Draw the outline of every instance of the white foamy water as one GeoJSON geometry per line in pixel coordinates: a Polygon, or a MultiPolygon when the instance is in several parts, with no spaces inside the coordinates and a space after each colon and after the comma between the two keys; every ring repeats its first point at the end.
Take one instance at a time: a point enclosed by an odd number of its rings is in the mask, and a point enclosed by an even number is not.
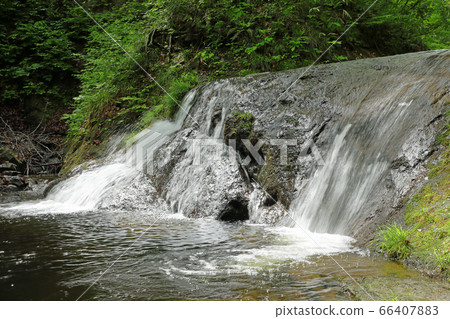
{"type": "Polygon", "coordinates": [[[290,260],[295,261],[305,261],[309,257],[315,255],[329,255],[341,252],[356,250],[352,245],[354,239],[350,237],[336,234],[316,233],[297,228],[285,227],[275,227],[265,229],[274,235],[276,240],[268,246],[256,249],[251,249],[236,257],[239,262],[257,263],[260,262],[278,262],[290,260]]]}
{"type": "MultiPolygon", "coordinates": [[[[174,121],[157,121],[148,129],[142,131],[131,140],[126,151],[116,151],[114,148],[105,161],[110,163],[86,168],[79,173],[57,184],[50,192],[44,200],[29,202],[12,206],[8,204],[8,209],[22,211],[28,213],[71,213],[79,211],[89,211],[99,208],[108,208],[109,204],[114,205],[118,197],[129,197],[137,201],[144,198],[136,196],[136,187],[132,188],[126,186],[132,185],[134,181],[144,176],[149,165],[153,165],[152,152],[162,144],[168,136],[180,129],[191,106],[196,91],[190,91],[183,101],[182,109],[177,115],[174,121]]],[[[151,193],[155,191],[150,184],[144,192],[151,193]]],[[[145,209],[147,203],[142,203],[145,209]]]]}
{"type": "Polygon", "coordinates": [[[255,248],[242,251],[236,256],[232,257],[230,265],[229,272],[244,273],[251,275],[255,275],[259,272],[272,268],[288,264],[311,263],[311,257],[321,255],[331,256],[337,254],[348,252],[358,252],[358,249],[353,246],[354,239],[346,236],[331,234],[315,233],[297,228],[285,227],[277,227],[273,228],[267,228],[266,231],[273,234],[273,242],[266,246],[259,248],[255,248]]]}
{"type": "Polygon", "coordinates": [[[169,259],[166,266],[160,268],[169,276],[217,276],[223,274],[240,274],[255,275],[263,271],[285,265],[303,263],[312,263],[311,257],[315,256],[324,255],[331,256],[337,254],[348,252],[360,253],[360,251],[352,245],[355,241],[351,237],[334,234],[329,234],[315,233],[294,228],[288,227],[270,227],[262,225],[257,225],[247,224],[250,229],[254,228],[259,234],[265,233],[264,237],[255,238],[255,242],[260,242],[256,245],[249,244],[253,241],[250,237],[245,239],[251,247],[247,249],[236,249],[230,250],[225,258],[212,259],[202,253],[198,253],[190,255],[189,260],[184,266],[169,259]]]}
{"type": "Polygon", "coordinates": [[[44,200],[27,202],[10,207],[10,209],[23,211],[30,213],[70,213],[80,211],[88,211],[96,209],[104,197],[114,190],[130,183],[139,176],[140,172],[134,167],[128,164],[119,162],[115,163],[86,169],[81,173],[63,181],[53,188],[44,200]]]}

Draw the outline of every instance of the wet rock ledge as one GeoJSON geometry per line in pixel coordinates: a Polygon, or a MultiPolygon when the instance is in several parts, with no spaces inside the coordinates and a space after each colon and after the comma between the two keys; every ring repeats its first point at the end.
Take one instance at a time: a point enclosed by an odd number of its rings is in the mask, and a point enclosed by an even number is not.
{"type": "Polygon", "coordinates": [[[29,176],[25,176],[23,173],[26,169],[24,164],[18,160],[16,156],[9,150],[5,148],[0,148],[0,203],[4,203],[18,201],[28,199],[34,199],[43,197],[46,186],[58,176],[51,174],[44,174],[29,176]]]}

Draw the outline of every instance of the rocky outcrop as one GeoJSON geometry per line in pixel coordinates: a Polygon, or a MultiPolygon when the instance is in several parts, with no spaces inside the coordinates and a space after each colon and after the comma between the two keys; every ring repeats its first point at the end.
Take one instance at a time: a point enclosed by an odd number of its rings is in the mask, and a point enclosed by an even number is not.
{"type": "Polygon", "coordinates": [[[28,184],[25,179],[18,170],[18,165],[21,164],[14,155],[13,153],[5,149],[1,149],[0,160],[0,192],[4,191],[8,192],[13,191],[17,191],[25,189],[28,184]]]}
{"type": "MultiPolygon", "coordinates": [[[[344,131],[345,125],[350,124],[345,143],[352,139],[353,147],[349,158],[355,161],[361,160],[362,164],[351,169],[369,169],[374,161],[379,163],[379,175],[370,186],[365,199],[354,211],[351,219],[342,222],[340,210],[345,210],[346,198],[340,198],[339,207],[326,207],[331,211],[335,209],[337,214],[325,218],[335,218],[337,223],[344,223],[345,227],[336,231],[357,237],[361,240],[396,211],[415,184],[419,183],[426,170],[427,161],[434,152],[434,138],[445,123],[443,115],[449,106],[444,103],[449,93],[448,77],[450,50],[442,50],[332,64],[276,73],[267,73],[209,83],[197,89],[191,108],[182,128],[157,150],[151,175],[157,192],[170,203],[173,210],[192,217],[212,217],[220,219],[244,219],[247,211],[251,220],[274,223],[293,213],[292,200],[301,198],[313,181],[313,175],[325,164],[336,144],[336,137],[344,131]]],[[[349,183],[358,182],[351,187],[351,192],[357,193],[365,174],[347,174],[349,183]]],[[[346,171],[341,171],[330,175],[332,182],[346,171]]],[[[332,205],[326,198],[327,190],[323,199],[325,204],[332,205]]],[[[347,185],[333,185],[343,188],[347,185]]],[[[334,189],[334,196],[340,192],[334,189]]]]}
{"type": "Polygon", "coordinates": [[[24,176],[23,172],[26,166],[21,162],[17,158],[11,151],[5,148],[0,148],[0,203],[16,202],[23,200],[29,200],[41,198],[45,196],[44,191],[51,181],[55,180],[56,176],[52,175],[24,176]]]}

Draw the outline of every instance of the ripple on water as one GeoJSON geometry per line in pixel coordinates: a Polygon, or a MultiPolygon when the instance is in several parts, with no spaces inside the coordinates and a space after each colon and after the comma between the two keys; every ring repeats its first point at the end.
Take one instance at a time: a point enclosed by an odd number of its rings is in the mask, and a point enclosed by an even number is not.
{"type": "Polygon", "coordinates": [[[355,276],[363,276],[381,267],[364,256],[352,246],[353,239],[344,236],[303,232],[298,229],[272,227],[245,223],[225,223],[209,219],[190,219],[164,212],[122,211],[103,210],[68,214],[31,215],[14,212],[0,215],[0,240],[2,247],[0,254],[0,298],[26,300],[74,300],[102,274],[101,278],[82,298],[96,300],[118,300],[122,299],[145,300],[201,300],[205,299],[236,300],[278,300],[301,299],[319,300],[346,299],[341,293],[337,277],[342,276],[338,267],[328,256],[332,256],[355,276]],[[114,262],[113,267],[103,273],[114,262]]]}

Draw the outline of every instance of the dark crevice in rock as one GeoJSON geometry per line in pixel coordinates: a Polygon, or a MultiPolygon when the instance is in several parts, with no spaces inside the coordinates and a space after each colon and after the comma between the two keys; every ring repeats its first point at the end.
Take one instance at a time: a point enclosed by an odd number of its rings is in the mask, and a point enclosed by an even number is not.
{"type": "Polygon", "coordinates": [[[404,169],[410,168],[410,166],[408,162],[404,156],[398,158],[393,161],[392,160],[391,167],[389,168],[394,169],[398,169],[403,168],[400,170],[406,170],[404,169]]]}
{"type": "Polygon", "coordinates": [[[326,126],[326,125],[330,120],[330,118],[327,118],[317,127],[313,130],[312,135],[313,136],[311,136],[314,141],[315,142],[316,142],[319,136],[324,130],[326,126]]]}
{"type": "Polygon", "coordinates": [[[249,212],[248,210],[247,203],[242,200],[232,199],[234,200],[229,201],[226,206],[218,216],[217,219],[223,221],[228,221],[232,222],[237,221],[241,221],[248,220],[249,218],[249,212]]]}
{"type": "Polygon", "coordinates": [[[428,126],[432,125],[433,124],[443,118],[443,114],[439,114],[439,115],[432,119],[427,125],[428,126]]]}
{"type": "Polygon", "coordinates": [[[211,122],[211,123],[208,134],[211,136],[213,135],[214,130],[219,122],[222,120],[222,111],[223,110],[219,109],[217,110],[216,110],[212,117],[211,122]]]}
{"type": "Polygon", "coordinates": [[[275,196],[268,196],[265,200],[263,204],[264,207],[269,207],[273,206],[277,203],[278,199],[277,200],[277,195],[273,195],[275,196]]]}

